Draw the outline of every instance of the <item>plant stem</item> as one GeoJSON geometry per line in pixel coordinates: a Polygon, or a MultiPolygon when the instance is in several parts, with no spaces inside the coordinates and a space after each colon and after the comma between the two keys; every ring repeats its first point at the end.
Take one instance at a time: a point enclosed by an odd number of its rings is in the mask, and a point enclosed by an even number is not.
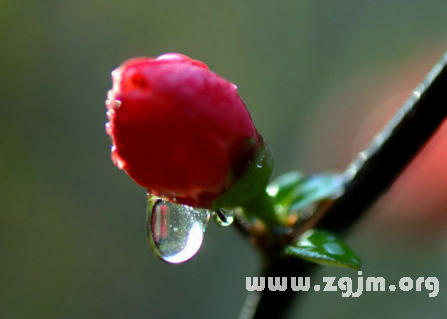
{"type": "Polygon", "coordinates": [[[318,227],[337,232],[343,232],[349,229],[381,195],[390,188],[393,183],[438,129],[447,117],[447,52],[431,70],[421,84],[419,84],[408,99],[380,133],[376,135],[368,147],[358,154],[357,158],[350,164],[344,174],[346,178],[345,191],[327,210],[320,212],[306,224],[304,228],[318,227]]]}
{"type": "MultiPolygon", "coordinates": [[[[346,180],[344,193],[327,208],[319,211],[299,229],[298,235],[306,229],[317,227],[340,233],[344,233],[351,228],[354,224],[379,197],[388,189],[417,154],[434,134],[447,117],[447,52],[425,78],[382,131],[375,137],[368,147],[357,156],[344,173],[346,180]]],[[[257,310],[245,312],[251,316],[240,317],[257,319],[272,318],[282,319],[287,315],[295,293],[289,289],[284,292],[272,292],[265,288],[258,299],[257,306],[245,307],[257,310]]],[[[300,260],[293,260],[289,258],[271,260],[263,276],[278,277],[287,277],[308,276],[314,265],[300,260]]]]}

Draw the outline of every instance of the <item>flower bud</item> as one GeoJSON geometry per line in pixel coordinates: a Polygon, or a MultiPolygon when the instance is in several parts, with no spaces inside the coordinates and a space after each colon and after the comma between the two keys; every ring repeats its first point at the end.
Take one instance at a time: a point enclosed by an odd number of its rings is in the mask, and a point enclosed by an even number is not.
{"type": "Polygon", "coordinates": [[[126,61],[112,73],[113,87],[109,92],[106,103],[109,122],[106,125],[106,130],[112,139],[112,159],[117,167],[124,170],[136,182],[147,189],[151,194],[184,204],[199,207],[211,207],[212,203],[238,181],[263,145],[262,138],[257,132],[246,106],[239,96],[235,85],[210,71],[205,64],[180,54],[171,53],[154,58],[137,58],[126,61]]]}

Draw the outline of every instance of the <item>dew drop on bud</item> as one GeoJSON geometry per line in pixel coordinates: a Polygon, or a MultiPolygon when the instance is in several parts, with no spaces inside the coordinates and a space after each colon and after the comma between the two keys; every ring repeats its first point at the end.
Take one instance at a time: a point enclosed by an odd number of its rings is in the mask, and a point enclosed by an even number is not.
{"type": "Polygon", "coordinates": [[[213,216],[215,221],[218,225],[226,227],[232,224],[234,220],[234,210],[225,209],[221,209],[213,213],[213,216]]]}
{"type": "Polygon", "coordinates": [[[203,242],[206,230],[211,214],[209,210],[203,209],[197,209],[189,206],[163,200],[150,195],[148,202],[147,233],[153,250],[159,258],[169,263],[175,264],[182,263],[192,258],[199,250],[203,242]]]}
{"type": "Polygon", "coordinates": [[[119,169],[123,169],[125,165],[125,164],[121,159],[117,153],[116,146],[112,146],[111,151],[111,157],[113,162],[119,169]]]}
{"type": "Polygon", "coordinates": [[[112,128],[110,123],[108,123],[110,122],[106,123],[105,127],[106,133],[110,136],[112,136],[112,128]]]}

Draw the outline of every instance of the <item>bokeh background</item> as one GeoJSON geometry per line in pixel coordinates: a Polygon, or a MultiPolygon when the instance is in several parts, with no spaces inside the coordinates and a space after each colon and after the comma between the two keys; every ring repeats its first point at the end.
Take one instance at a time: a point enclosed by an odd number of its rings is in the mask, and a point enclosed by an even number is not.
{"type": "MultiPolygon", "coordinates": [[[[145,234],[145,191],[114,167],[109,158],[110,142],[104,130],[106,92],[111,85],[110,72],[125,59],[136,56],[153,56],[167,52],[180,52],[204,61],[215,71],[237,84],[257,126],[274,150],[276,157],[276,175],[296,168],[310,173],[324,170],[342,170],[392,114],[447,48],[447,2],[443,0],[377,0],[373,1],[289,0],[280,1],[228,0],[223,1],[141,0],[110,0],[44,1],[0,0],[0,319],[37,318],[236,318],[246,296],[245,276],[257,276],[260,264],[255,251],[232,229],[211,225],[201,252],[185,265],[171,266],[158,261],[150,251],[145,234]]],[[[447,127],[444,127],[386,196],[370,212],[352,232],[348,240],[364,260],[363,276],[382,276],[396,285],[400,277],[438,277],[441,293],[435,298],[428,298],[428,292],[366,292],[359,298],[341,298],[341,292],[309,292],[296,304],[292,318],[445,318],[447,311],[445,284],[447,280],[447,127]]],[[[322,275],[358,277],[355,272],[334,268],[323,268],[311,277],[320,283],[322,275]]]]}

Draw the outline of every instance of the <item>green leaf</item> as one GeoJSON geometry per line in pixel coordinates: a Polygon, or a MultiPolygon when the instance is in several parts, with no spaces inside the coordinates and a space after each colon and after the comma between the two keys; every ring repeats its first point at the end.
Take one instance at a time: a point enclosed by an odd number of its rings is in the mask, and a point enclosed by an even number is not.
{"type": "Polygon", "coordinates": [[[307,177],[301,172],[297,171],[293,171],[280,176],[270,183],[266,190],[269,195],[273,200],[274,207],[276,214],[278,220],[284,225],[290,226],[299,219],[308,218],[308,214],[312,214],[313,210],[306,211],[306,208],[310,207],[314,204],[326,199],[326,200],[333,199],[342,194],[344,187],[342,175],[338,174],[330,174],[330,173],[314,175],[307,177]]]}
{"type": "Polygon", "coordinates": [[[250,202],[265,192],[266,187],[270,179],[274,164],[272,154],[268,146],[263,141],[259,151],[249,165],[243,176],[225,193],[213,203],[213,210],[217,210],[221,208],[229,208],[239,206],[245,206],[245,204],[250,202]]]}
{"type": "Polygon", "coordinates": [[[215,210],[240,206],[243,210],[243,214],[249,219],[258,219],[263,221],[267,226],[272,227],[280,226],[281,222],[275,212],[273,199],[266,193],[266,188],[269,182],[274,163],[271,151],[266,143],[262,141],[261,148],[249,165],[243,176],[225,193],[213,203],[212,209],[215,210]]]}
{"type": "Polygon", "coordinates": [[[351,248],[335,235],[326,231],[315,229],[311,229],[302,234],[297,243],[286,247],[285,252],[286,254],[307,260],[318,264],[332,266],[351,268],[355,270],[360,270],[361,265],[361,261],[351,248]]]}
{"type": "Polygon", "coordinates": [[[319,174],[311,176],[294,189],[294,192],[291,196],[291,200],[289,208],[289,211],[298,211],[307,207],[324,199],[330,199],[338,197],[343,191],[343,177],[339,174],[319,174]]]}
{"type": "Polygon", "coordinates": [[[290,205],[291,200],[293,199],[293,195],[296,189],[306,180],[305,176],[302,172],[298,171],[294,171],[281,175],[272,182],[271,182],[267,188],[267,193],[271,196],[275,198],[275,203],[281,205],[286,206],[290,205]]]}

